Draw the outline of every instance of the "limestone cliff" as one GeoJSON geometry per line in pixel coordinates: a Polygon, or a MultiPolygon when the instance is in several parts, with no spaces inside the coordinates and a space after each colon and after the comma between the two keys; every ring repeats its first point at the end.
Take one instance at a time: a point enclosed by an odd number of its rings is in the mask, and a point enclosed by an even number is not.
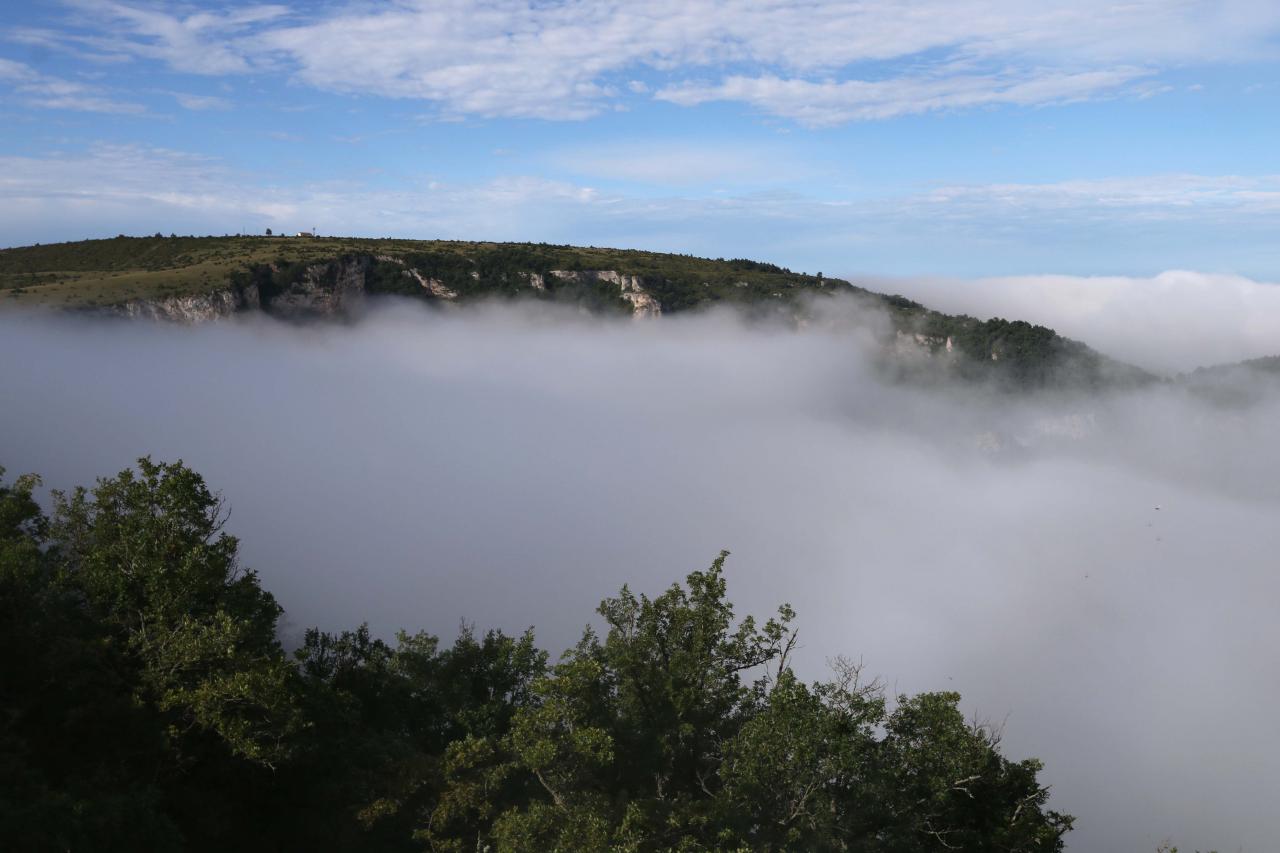
{"type": "Polygon", "coordinates": [[[308,266],[299,279],[280,291],[272,294],[262,307],[270,313],[288,319],[298,319],[356,313],[361,306],[366,293],[366,271],[369,260],[357,257],[308,266]]]}
{"type": "Polygon", "coordinates": [[[411,268],[404,271],[404,275],[414,280],[428,293],[437,298],[451,300],[458,298],[458,293],[447,286],[438,279],[425,277],[415,268],[411,268]]]}
{"type": "MultiPolygon", "coordinates": [[[[327,262],[302,265],[259,264],[242,273],[235,273],[227,287],[205,294],[133,300],[107,309],[111,314],[192,324],[218,319],[240,311],[259,310],[282,319],[299,320],[357,315],[370,294],[418,296],[431,300],[454,301],[477,298],[474,289],[453,280],[448,283],[436,273],[425,273],[407,260],[389,255],[353,254],[327,262]],[[388,283],[398,279],[409,287],[388,283]]],[[[661,302],[645,288],[643,277],[610,269],[594,270],[529,270],[503,274],[502,281],[516,283],[516,294],[521,290],[539,298],[555,298],[553,282],[585,284],[616,289],[616,297],[629,305],[632,317],[653,318],[663,315],[661,302]]],[[[468,276],[479,283],[480,273],[473,271],[468,276]]]]}
{"type": "Polygon", "coordinates": [[[613,270],[595,270],[579,271],[551,270],[550,274],[562,280],[581,282],[607,282],[618,286],[620,297],[631,304],[633,315],[638,318],[648,318],[661,316],[662,312],[660,302],[644,289],[641,276],[623,274],[613,270]]]}
{"type": "Polygon", "coordinates": [[[211,321],[228,316],[244,307],[256,307],[256,303],[252,306],[246,305],[245,300],[229,288],[204,294],[133,300],[104,308],[101,312],[119,316],[173,322],[189,325],[211,321]]]}

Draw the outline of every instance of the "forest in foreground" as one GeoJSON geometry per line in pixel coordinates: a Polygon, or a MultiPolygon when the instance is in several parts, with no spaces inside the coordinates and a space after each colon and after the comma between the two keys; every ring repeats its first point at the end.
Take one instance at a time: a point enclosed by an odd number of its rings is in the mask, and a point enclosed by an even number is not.
{"type": "Polygon", "coordinates": [[[237,540],[224,531],[225,504],[189,466],[141,459],[134,468],[68,493],[53,492],[48,513],[40,507],[34,475],[0,482],[0,847],[11,850],[623,850],[1059,851],[1073,818],[1051,810],[1037,760],[1012,761],[1001,754],[998,730],[964,719],[956,692],[893,696],[852,662],[837,657],[828,680],[806,684],[789,667],[797,634],[789,605],[765,621],[736,616],[726,594],[725,553],[652,599],[624,588],[599,606],[597,624],[554,663],[529,631],[519,636],[464,628],[450,645],[427,633],[402,633],[390,644],[361,627],[334,633],[312,628],[295,650],[279,638],[280,604],[237,559],[237,540]]]}

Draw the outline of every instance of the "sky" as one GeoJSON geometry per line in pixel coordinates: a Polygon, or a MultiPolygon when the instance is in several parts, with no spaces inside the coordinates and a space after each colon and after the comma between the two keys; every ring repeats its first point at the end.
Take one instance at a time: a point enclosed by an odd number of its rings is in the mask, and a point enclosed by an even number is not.
{"type": "Polygon", "coordinates": [[[0,19],[0,246],[141,233],[253,233],[310,229],[343,235],[548,241],[756,258],[827,275],[1002,277],[1056,275],[1153,277],[1178,269],[1276,282],[1280,277],[1280,6],[1268,0],[1043,0],[862,0],[858,2],[750,2],[743,0],[486,2],[162,3],[71,0],[4,5],[0,19]]]}

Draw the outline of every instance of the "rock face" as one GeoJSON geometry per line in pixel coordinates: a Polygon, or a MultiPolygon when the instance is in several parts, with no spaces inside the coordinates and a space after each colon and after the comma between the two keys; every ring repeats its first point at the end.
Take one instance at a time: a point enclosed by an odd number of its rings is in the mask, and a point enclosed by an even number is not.
{"type": "Polygon", "coordinates": [[[955,348],[953,337],[935,336],[896,330],[892,348],[895,355],[908,358],[917,357],[929,357],[940,356],[949,361],[957,354],[955,348]]]}
{"type": "MultiPolygon", "coordinates": [[[[237,312],[259,310],[281,319],[294,320],[349,316],[360,312],[379,263],[392,263],[401,267],[399,274],[417,284],[425,294],[436,299],[451,301],[459,299],[460,292],[393,256],[353,256],[308,266],[288,284],[273,283],[271,275],[254,279],[257,283],[241,283],[205,294],[137,300],[103,309],[114,315],[193,324],[222,318],[237,312]]],[[[634,318],[656,318],[662,315],[661,303],[644,288],[642,277],[611,270],[552,270],[549,277],[563,281],[615,286],[618,297],[628,303],[634,318]]],[[[548,288],[544,273],[520,272],[514,274],[533,291],[547,292],[548,288]]],[[[273,275],[278,272],[274,264],[270,269],[273,275]]]]}
{"type": "Polygon", "coordinates": [[[309,266],[300,280],[272,298],[266,307],[270,313],[286,318],[303,318],[354,313],[359,310],[366,292],[365,283],[366,261],[356,258],[309,266]]]}
{"type": "Polygon", "coordinates": [[[619,286],[619,296],[631,304],[633,316],[637,318],[649,318],[661,316],[661,306],[657,299],[645,290],[640,276],[622,274],[614,270],[597,270],[579,271],[551,270],[550,274],[562,280],[581,282],[606,282],[619,286]]]}
{"type": "MultiPolygon", "coordinates": [[[[164,297],[160,299],[145,299],[135,300],[108,307],[105,311],[113,315],[179,323],[188,325],[216,320],[230,315],[243,307],[243,300],[229,289],[197,295],[164,297]]],[[[256,308],[256,289],[253,295],[256,308]]]]}
{"type": "Polygon", "coordinates": [[[438,279],[423,277],[417,269],[410,268],[404,271],[404,275],[413,279],[425,290],[435,297],[452,300],[458,298],[458,293],[448,287],[438,279]]]}

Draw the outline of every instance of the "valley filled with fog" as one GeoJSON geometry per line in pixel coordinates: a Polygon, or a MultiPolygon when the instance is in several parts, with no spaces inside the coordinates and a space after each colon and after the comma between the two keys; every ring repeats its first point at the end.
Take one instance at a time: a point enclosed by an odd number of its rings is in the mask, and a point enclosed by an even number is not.
{"type": "MultiPolygon", "coordinates": [[[[1280,393],[1264,379],[1227,401],[1169,383],[1126,392],[1014,395],[969,384],[891,382],[875,368],[875,343],[854,323],[815,323],[803,332],[720,314],[614,322],[520,306],[437,313],[407,304],[391,304],[350,325],[294,326],[259,317],[193,327],[15,314],[0,316],[0,461],[10,472],[40,471],[47,487],[67,488],[128,467],[138,455],[185,460],[225,495],[244,558],[284,606],[291,641],[312,624],[335,630],[366,622],[382,637],[404,627],[451,636],[461,620],[518,631],[532,623],[543,645],[557,651],[575,642],[592,607],[624,583],[651,595],[729,548],[729,591],[739,613],[766,615],[785,600],[798,610],[800,672],[816,679],[835,654],[859,658],[895,692],[959,690],[968,713],[1003,725],[1006,753],[1044,759],[1053,807],[1077,815],[1072,850],[1148,850],[1171,838],[1184,849],[1259,850],[1274,844],[1270,807],[1280,796],[1280,756],[1258,745],[1277,701],[1280,471],[1280,393]]],[[[1150,339],[1148,365],[1182,367],[1163,341],[1150,339]]],[[[1143,364],[1139,334],[1118,354],[1143,364]]]]}

